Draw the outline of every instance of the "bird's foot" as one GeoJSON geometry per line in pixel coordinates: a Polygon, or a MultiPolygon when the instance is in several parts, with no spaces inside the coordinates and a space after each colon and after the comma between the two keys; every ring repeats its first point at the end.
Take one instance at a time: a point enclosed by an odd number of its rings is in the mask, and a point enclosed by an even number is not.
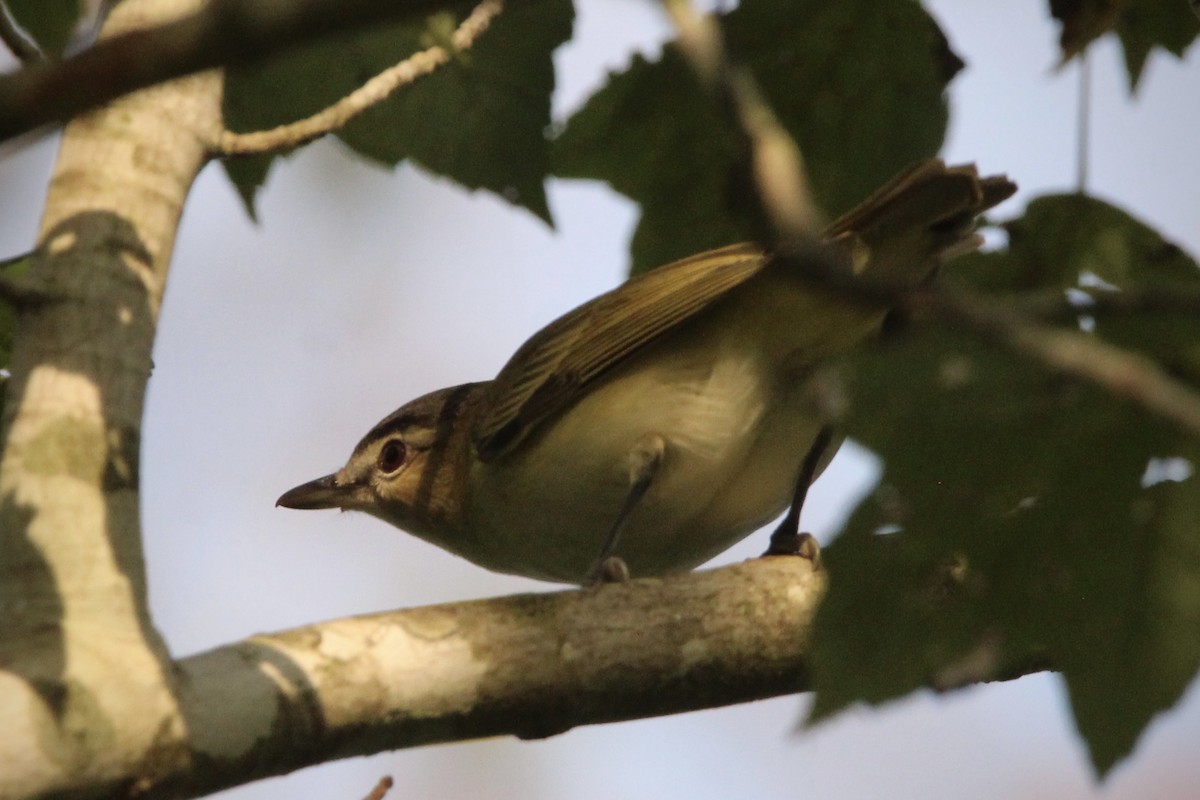
{"type": "Polygon", "coordinates": [[[819,543],[813,534],[780,528],[773,532],[768,547],[762,556],[781,556],[785,555],[798,556],[810,560],[815,568],[820,568],[821,563],[819,543]]]}
{"type": "Polygon", "coordinates": [[[592,588],[603,584],[624,583],[630,580],[629,568],[621,558],[616,556],[607,556],[597,560],[588,571],[583,584],[587,588],[592,588]]]}

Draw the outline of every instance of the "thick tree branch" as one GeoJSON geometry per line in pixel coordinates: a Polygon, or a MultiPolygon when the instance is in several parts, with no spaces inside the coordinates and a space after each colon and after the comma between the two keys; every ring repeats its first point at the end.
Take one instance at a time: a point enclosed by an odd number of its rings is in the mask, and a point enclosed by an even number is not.
{"type": "Polygon", "coordinates": [[[227,130],[222,135],[219,145],[220,155],[247,155],[277,152],[299,146],[340,128],[367,109],[384,100],[397,90],[447,63],[454,53],[470,49],[479,36],[486,32],[491,22],[503,9],[503,0],[483,0],[459,26],[452,36],[453,51],[436,45],[416,53],[373,77],[357,89],[326,108],[307,118],[268,130],[242,133],[227,130]]]}
{"type": "MultiPolygon", "coordinates": [[[[253,638],[177,661],[181,709],[186,719],[188,758],[174,761],[175,769],[142,786],[141,798],[199,795],[330,760],[428,744],[502,735],[541,739],[580,726],[712,708],[807,690],[806,663],[813,621],[826,585],[825,575],[804,558],[785,556],[757,559],[721,569],[571,591],[480,600],[355,617],[253,638]]],[[[991,673],[976,669],[973,681],[1017,678],[1013,665],[993,662],[991,673]]]]}
{"type": "Polygon", "coordinates": [[[105,40],[66,61],[31,66],[15,74],[0,76],[0,142],[49,123],[66,121],[77,114],[138,89],[203,70],[253,62],[293,44],[383,20],[415,17],[450,5],[448,0],[212,0],[192,15],[151,28],[136,30],[105,40]]]}
{"type": "Polygon", "coordinates": [[[345,619],[254,638],[177,661],[190,762],[144,787],[143,798],[201,794],[333,759],[433,743],[509,734],[525,738],[547,737],[578,726],[714,707],[800,691],[807,687],[805,660],[813,618],[825,585],[824,575],[802,558],[779,556],[722,569],[584,590],[473,601],[345,619]]]}
{"type": "MultiPolygon", "coordinates": [[[[0,621],[0,797],[93,796],[131,788],[170,768],[182,751],[161,746],[185,736],[167,651],[149,618],[139,516],[138,475],[141,418],[157,319],[180,215],[190,187],[220,129],[220,74],[210,72],[128,96],[66,127],[49,187],[36,247],[23,274],[5,289],[18,305],[4,420],[7,435],[0,464],[0,621]]],[[[107,18],[104,37],[163,23],[195,10],[197,0],[125,0],[107,18]]]]}

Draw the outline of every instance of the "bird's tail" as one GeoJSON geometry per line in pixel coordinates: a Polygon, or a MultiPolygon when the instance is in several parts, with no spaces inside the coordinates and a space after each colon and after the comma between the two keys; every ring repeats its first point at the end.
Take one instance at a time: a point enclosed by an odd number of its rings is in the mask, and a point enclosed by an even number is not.
{"type": "Polygon", "coordinates": [[[976,249],[983,241],[975,231],[977,216],[1011,196],[1018,187],[1003,175],[980,177],[974,164],[947,166],[939,159],[930,159],[912,166],[895,177],[863,202],[830,225],[824,233],[829,240],[847,248],[855,272],[880,280],[920,283],[948,259],[976,249]]]}

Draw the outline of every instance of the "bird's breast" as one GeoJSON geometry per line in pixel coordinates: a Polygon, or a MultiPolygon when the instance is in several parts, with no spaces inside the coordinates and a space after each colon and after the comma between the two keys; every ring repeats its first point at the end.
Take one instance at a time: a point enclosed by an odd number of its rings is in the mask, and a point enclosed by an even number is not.
{"type": "Polygon", "coordinates": [[[756,351],[701,341],[691,348],[666,341],[669,353],[648,351],[613,372],[557,417],[546,422],[515,452],[494,462],[475,465],[467,507],[467,522],[474,551],[467,556],[489,568],[556,580],[579,581],[597,555],[630,488],[630,456],[653,434],[666,442],[665,458],[629,521],[617,551],[637,576],[689,568],[711,557],[779,513],[789,500],[798,466],[819,426],[791,391],[781,391],[777,370],[756,351]]]}

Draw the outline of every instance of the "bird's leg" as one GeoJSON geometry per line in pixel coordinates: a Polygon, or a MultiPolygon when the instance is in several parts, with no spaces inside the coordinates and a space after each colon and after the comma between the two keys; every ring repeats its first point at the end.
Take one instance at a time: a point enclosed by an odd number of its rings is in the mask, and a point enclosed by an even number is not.
{"type": "Polygon", "coordinates": [[[813,444],[803,460],[797,480],[791,505],[786,515],[770,537],[769,546],[763,556],[784,555],[797,555],[810,559],[816,567],[820,565],[820,548],[818,542],[811,534],[800,531],[800,514],[805,501],[808,489],[814,479],[820,462],[832,439],[832,430],[828,425],[820,430],[813,444]]]}
{"type": "Polygon", "coordinates": [[[663,461],[666,446],[662,436],[651,434],[643,438],[629,455],[629,490],[596,559],[588,570],[584,585],[593,586],[603,583],[623,582],[629,580],[629,570],[623,560],[614,554],[622,534],[633,512],[645,494],[663,461]]]}

